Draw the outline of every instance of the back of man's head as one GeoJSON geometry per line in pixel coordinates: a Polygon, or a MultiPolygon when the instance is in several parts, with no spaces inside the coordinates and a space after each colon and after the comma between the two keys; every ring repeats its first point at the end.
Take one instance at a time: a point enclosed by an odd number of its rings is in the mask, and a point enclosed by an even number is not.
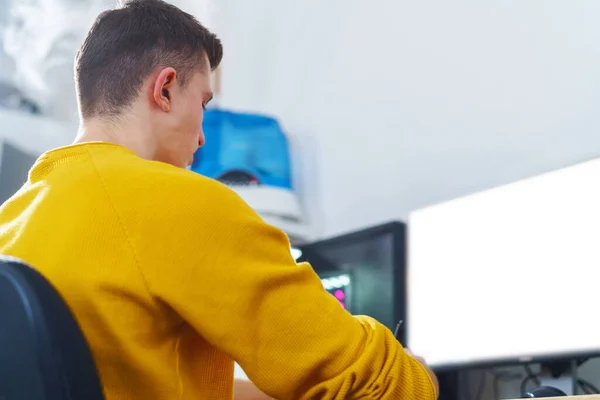
{"type": "Polygon", "coordinates": [[[221,61],[223,52],[220,40],[203,26],[191,15],[170,4],[160,0],[123,0],[121,7],[101,13],[96,20],[76,57],[75,66],[75,76],[80,112],[83,119],[116,117],[129,107],[139,94],[145,79],[158,67],[171,67],[176,70],[179,84],[184,86],[193,74],[204,68],[206,57],[211,69],[215,69],[221,61]]]}

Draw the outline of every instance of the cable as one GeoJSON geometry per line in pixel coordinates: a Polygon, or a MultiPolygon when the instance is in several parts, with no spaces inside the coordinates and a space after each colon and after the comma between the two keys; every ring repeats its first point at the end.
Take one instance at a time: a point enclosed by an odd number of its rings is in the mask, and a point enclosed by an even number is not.
{"type": "Polygon", "coordinates": [[[529,364],[525,364],[524,367],[525,370],[528,376],[530,376],[535,380],[535,384],[538,386],[542,385],[541,384],[541,382],[539,378],[539,373],[537,374],[533,372],[529,364]]]}
{"type": "Polygon", "coordinates": [[[493,399],[496,400],[498,399],[499,395],[499,384],[500,380],[496,374],[494,374],[493,387],[493,399]]]}
{"type": "Polygon", "coordinates": [[[582,365],[588,361],[589,360],[589,356],[588,358],[579,359],[577,362],[577,365],[578,367],[582,365]]]}
{"type": "Polygon", "coordinates": [[[539,378],[539,372],[538,374],[534,373],[529,364],[524,364],[524,368],[527,375],[526,376],[521,383],[520,388],[521,393],[525,393],[527,390],[527,386],[529,381],[533,381],[536,386],[538,387],[542,384],[539,378]]]}
{"type": "Polygon", "coordinates": [[[531,380],[533,380],[537,377],[529,375],[522,380],[520,387],[520,393],[525,393],[527,392],[527,388],[528,382],[531,380]]]}
{"type": "Polygon", "coordinates": [[[486,380],[487,382],[487,370],[476,370],[474,371],[463,371],[459,373],[460,397],[465,399],[472,400],[482,400],[484,395],[486,380]],[[479,377],[477,388],[473,396],[472,388],[470,384],[473,373],[478,373],[479,377]]]}
{"type": "Polygon", "coordinates": [[[577,383],[582,389],[586,394],[600,394],[600,390],[594,385],[588,381],[583,379],[579,379],[578,378],[577,383]]]}
{"type": "MultiPolygon", "coordinates": [[[[521,381],[520,388],[521,393],[527,392],[528,385],[531,381],[537,387],[541,386],[540,373],[535,373],[529,364],[523,365],[526,374],[525,378],[521,381]]],[[[588,381],[583,379],[577,379],[576,383],[578,387],[582,389],[586,394],[600,394],[600,389],[588,381]]],[[[584,359],[577,360],[576,363],[578,367],[582,365],[590,359],[588,358],[582,358],[584,359]]],[[[498,385],[497,381],[498,377],[496,377],[494,384],[494,395],[496,399],[497,397],[498,385]]]]}
{"type": "Polygon", "coordinates": [[[475,399],[476,400],[482,400],[485,388],[486,381],[487,376],[487,372],[486,370],[482,370],[480,374],[480,376],[478,388],[476,392],[475,399]]]}
{"type": "Polygon", "coordinates": [[[592,394],[594,393],[590,393],[590,391],[588,387],[579,380],[577,382],[578,389],[579,388],[584,392],[582,393],[586,395],[588,394],[592,394]]]}
{"type": "Polygon", "coordinates": [[[471,400],[471,393],[469,385],[469,380],[468,371],[460,371],[457,376],[459,388],[459,397],[462,398],[471,400]]]}
{"type": "Polygon", "coordinates": [[[505,371],[499,371],[493,370],[489,372],[493,374],[494,379],[493,380],[493,399],[495,400],[499,399],[500,388],[499,387],[500,382],[511,382],[517,380],[523,379],[523,374],[519,372],[505,371]]]}

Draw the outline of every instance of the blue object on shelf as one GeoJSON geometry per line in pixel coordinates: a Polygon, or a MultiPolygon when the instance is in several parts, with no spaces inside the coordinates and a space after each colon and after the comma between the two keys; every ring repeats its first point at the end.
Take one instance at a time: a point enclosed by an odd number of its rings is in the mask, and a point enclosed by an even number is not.
{"type": "Polygon", "coordinates": [[[203,126],[205,137],[205,145],[196,152],[193,163],[190,169],[195,172],[231,184],[243,184],[272,186],[292,190],[290,161],[288,143],[287,139],[276,119],[262,115],[238,113],[217,109],[205,110],[203,126]]]}

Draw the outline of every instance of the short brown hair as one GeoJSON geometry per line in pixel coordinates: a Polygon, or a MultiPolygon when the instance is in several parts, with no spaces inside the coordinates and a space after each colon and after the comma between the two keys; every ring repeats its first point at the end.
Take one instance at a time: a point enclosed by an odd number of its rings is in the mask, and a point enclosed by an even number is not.
{"type": "Polygon", "coordinates": [[[158,67],[173,67],[177,72],[180,84],[185,85],[187,79],[204,65],[204,57],[207,55],[212,71],[221,63],[223,52],[220,40],[203,26],[191,15],[170,4],[160,0],[130,0],[123,2],[120,7],[101,13],[94,23],[76,57],[75,64],[75,78],[81,114],[83,118],[99,117],[111,117],[121,114],[124,108],[129,107],[141,90],[143,81],[158,67]]]}

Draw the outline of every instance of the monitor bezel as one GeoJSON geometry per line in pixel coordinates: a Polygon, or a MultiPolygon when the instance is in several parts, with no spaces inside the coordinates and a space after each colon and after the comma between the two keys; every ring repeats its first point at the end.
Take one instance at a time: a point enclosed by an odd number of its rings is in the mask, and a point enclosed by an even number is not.
{"type": "MultiPolygon", "coordinates": [[[[302,251],[302,255],[298,260],[299,262],[306,261],[312,258],[319,258],[318,251],[319,247],[336,246],[343,245],[347,246],[355,243],[369,241],[381,237],[390,235],[393,241],[392,248],[392,261],[394,268],[393,312],[394,324],[400,321],[404,321],[403,326],[398,335],[398,338],[401,343],[406,343],[405,339],[407,322],[406,317],[407,309],[406,305],[407,295],[406,285],[407,263],[407,228],[405,223],[400,221],[394,221],[384,224],[375,226],[357,231],[344,234],[331,238],[306,244],[295,246],[302,251]]],[[[335,265],[330,268],[320,268],[321,265],[327,264],[327,260],[320,260],[320,262],[311,264],[313,268],[319,275],[336,270],[335,265]]],[[[391,331],[395,328],[387,326],[391,331]]]]}

